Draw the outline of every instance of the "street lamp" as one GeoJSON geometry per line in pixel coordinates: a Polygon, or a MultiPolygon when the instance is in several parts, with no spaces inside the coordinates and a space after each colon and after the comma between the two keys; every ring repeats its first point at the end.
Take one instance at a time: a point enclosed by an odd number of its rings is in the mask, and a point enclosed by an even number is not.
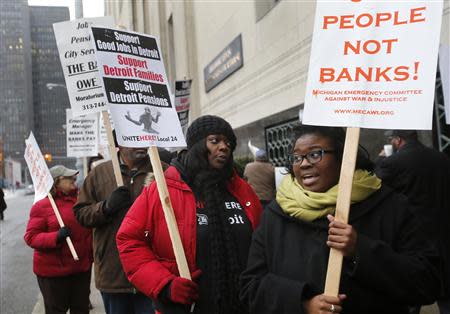
{"type": "Polygon", "coordinates": [[[48,90],[52,90],[53,88],[60,87],[66,89],[67,89],[66,85],[62,84],[54,83],[47,83],[46,86],[48,90]]]}

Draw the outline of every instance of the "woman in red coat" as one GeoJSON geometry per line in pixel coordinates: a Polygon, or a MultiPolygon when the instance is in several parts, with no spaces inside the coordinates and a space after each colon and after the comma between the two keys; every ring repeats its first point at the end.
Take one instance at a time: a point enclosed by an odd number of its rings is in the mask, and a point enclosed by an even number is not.
{"type": "Polygon", "coordinates": [[[46,314],[66,313],[70,308],[70,313],[85,314],[89,313],[89,304],[90,282],[92,259],[92,239],[90,230],[83,227],[76,221],[72,209],[77,197],[77,188],[75,184],[77,171],[59,165],[51,168],[50,171],[54,179],[54,183],[51,193],[64,223],[65,227],[60,227],[48,197],[37,202],[32,206],[29,220],[24,238],[26,243],[34,249],[33,270],[37,276],[37,280],[44,300],[46,314]],[[74,261],[65,239],[69,235],[80,260],[74,261]]]}
{"type": "Polygon", "coordinates": [[[127,213],[116,238],[122,264],[129,280],[142,292],[156,300],[157,311],[167,314],[185,312],[189,305],[196,302],[194,313],[207,314],[225,313],[230,314],[246,313],[247,311],[238,299],[239,289],[238,279],[241,272],[245,267],[252,233],[258,223],[262,208],[256,195],[249,185],[234,173],[232,154],[236,146],[236,138],[232,129],[228,122],[216,116],[202,116],[193,122],[186,134],[188,150],[172,162],[172,166],[165,173],[169,192],[188,265],[192,275],[192,281],[179,277],[174,254],[155,182],[145,189],[127,213]]]}

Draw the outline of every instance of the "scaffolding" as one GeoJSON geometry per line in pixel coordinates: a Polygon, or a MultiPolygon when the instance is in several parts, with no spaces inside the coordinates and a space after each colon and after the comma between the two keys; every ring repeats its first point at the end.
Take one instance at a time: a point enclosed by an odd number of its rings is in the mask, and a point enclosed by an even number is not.
{"type": "Polygon", "coordinates": [[[434,113],[435,121],[435,132],[433,132],[435,136],[435,144],[440,151],[450,155],[450,126],[446,124],[445,115],[444,97],[443,96],[442,82],[439,71],[437,74],[435,92],[434,106],[435,114],[434,113]]]}

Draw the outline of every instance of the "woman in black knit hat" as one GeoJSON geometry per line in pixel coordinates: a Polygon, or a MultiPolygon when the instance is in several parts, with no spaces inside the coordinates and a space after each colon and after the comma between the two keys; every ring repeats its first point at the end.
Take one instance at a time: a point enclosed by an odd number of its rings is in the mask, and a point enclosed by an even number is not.
{"type": "Polygon", "coordinates": [[[146,188],[128,212],[117,235],[117,243],[122,263],[129,280],[142,292],[156,301],[158,311],[164,314],[189,312],[189,305],[195,302],[194,313],[209,314],[238,314],[247,312],[238,299],[239,275],[245,267],[252,233],[258,224],[262,208],[256,195],[248,184],[236,175],[233,169],[233,152],[236,146],[236,137],[229,123],[220,117],[208,115],[196,119],[188,129],[186,137],[187,150],[175,160],[165,174],[171,200],[188,264],[193,281],[179,277],[172,247],[155,183],[146,188]]]}

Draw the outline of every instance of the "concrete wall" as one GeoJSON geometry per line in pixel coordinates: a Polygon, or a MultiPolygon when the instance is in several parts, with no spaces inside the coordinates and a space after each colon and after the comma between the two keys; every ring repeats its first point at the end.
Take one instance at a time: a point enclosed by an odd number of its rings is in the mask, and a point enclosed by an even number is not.
{"type": "MultiPolygon", "coordinates": [[[[170,0],[151,2],[133,0],[122,3],[131,7],[123,12],[143,10],[144,14],[134,16],[133,26],[141,26],[137,31],[145,31],[160,37],[163,55],[171,79],[193,78],[191,119],[203,114],[214,114],[224,117],[235,128],[241,142],[236,153],[246,155],[246,141],[251,138],[254,143],[264,143],[264,128],[273,124],[297,118],[299,106],[303,104],[315,12],[315,1],[280,1],[260,20],[256,21],[255,1],[236,2],[228,1],[174,1],[170,0]],[[209,92],[205,92],[203,68],[210,62],[239,34],[241,34],[244,65],[209,92]],[[173,22],[173,45],[170,44],[169,19],[173,22]],[[138,20],[145,16],[145,21],[138,20]]],[[[372,155],[376,155],[384,143],[383,130],[362,130],[361,143],[367,147],[372,155]]],[[[449,21],[450,7],[449,0],[445,0],[445,5],[441,41],[449,44],[449,21]]],[[[421,137],[427,144],[431,145],[431,132],[422,132],[421,137]]]]}

